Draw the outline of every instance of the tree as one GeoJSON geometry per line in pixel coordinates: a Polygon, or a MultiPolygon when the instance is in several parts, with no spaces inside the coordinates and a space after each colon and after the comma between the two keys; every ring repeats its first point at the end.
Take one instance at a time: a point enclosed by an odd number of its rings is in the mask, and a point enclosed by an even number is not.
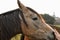
{"type": "Polygon", "coordinates": [[[45,15],[42,15],[46,22],[46,23],[50,24],[54,24],[55,20],[55,18],[47,14],[43,14],[45,15]]]}

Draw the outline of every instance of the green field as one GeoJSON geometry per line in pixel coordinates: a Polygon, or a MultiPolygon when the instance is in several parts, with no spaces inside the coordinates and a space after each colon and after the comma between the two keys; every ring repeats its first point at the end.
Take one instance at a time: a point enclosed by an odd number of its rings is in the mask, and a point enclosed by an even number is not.
{"type": "Polygon", "coordinates": [[[60,25],[55,25],[56,27],[60,27],[60,25]]]}

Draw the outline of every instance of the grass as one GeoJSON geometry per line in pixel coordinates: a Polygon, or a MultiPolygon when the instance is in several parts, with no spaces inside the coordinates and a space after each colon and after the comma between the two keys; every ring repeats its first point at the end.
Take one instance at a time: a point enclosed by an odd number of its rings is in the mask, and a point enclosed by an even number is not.
{"type": "Polygon", "coordinates": [[[60,25],[55,25],[58,27],[60,27],[60,25]]]}

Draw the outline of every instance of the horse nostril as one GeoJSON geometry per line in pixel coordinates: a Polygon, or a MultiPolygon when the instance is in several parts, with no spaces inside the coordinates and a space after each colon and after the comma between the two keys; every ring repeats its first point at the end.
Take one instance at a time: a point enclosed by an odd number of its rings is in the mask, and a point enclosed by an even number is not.
{"type": "Polygon", "coordinates": [[[54,40],[57,40],[56,36],[54,32],[52,32],[53,36],[54,36],[54,40]]]}
{"type": "Polygon", "coordinates": [[[52,34],[55,38],[55,33],[53,32],[52,33],[52,34]]]}
{"type": "Polygon", "coordinates": [[[52,33],[53,37],[51,38],[54,40],[56,39],[55,33],[53,31],[52,33]]]}
{"type": "Polygon", "coordinates": [[[51,40],[57,40],[54,32],[53,31],[49,37],[48,35],[48,39],[51,40]]]}

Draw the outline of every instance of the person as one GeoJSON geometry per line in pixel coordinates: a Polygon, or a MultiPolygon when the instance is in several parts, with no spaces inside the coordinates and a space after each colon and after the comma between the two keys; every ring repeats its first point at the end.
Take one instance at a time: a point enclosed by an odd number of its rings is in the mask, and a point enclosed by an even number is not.
{"type": "Polygon", "coordinates": [[[60,40],[60,36],[59,32],[55,29],[54,28],[54,32],[55,34],[57,39],[60,40]]]}

